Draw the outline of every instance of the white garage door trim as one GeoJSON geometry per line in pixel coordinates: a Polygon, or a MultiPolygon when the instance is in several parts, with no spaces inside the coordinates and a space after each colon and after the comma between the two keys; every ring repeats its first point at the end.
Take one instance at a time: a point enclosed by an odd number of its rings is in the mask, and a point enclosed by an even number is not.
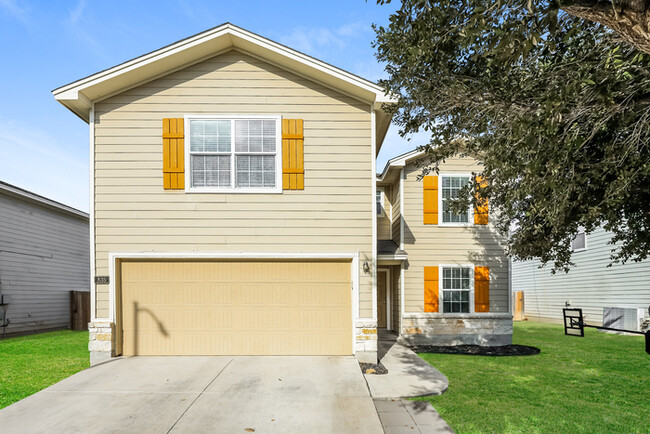
{"type": "Polygon", "coordinates": [[[139,253],[121,252],[111,252],[109,256],[109,317],[104,319],[97,318],[96,321],[106,320],[116,324],[116,296],[115,275],[116,263],[117,259],[316,259],[351,259],[352,297],[352,353],[356,354],[354,347],[355,337],[355,329],[354,324],[359,318],[359,253],[280,253],[258,252],[143,252],[139,253]]]}

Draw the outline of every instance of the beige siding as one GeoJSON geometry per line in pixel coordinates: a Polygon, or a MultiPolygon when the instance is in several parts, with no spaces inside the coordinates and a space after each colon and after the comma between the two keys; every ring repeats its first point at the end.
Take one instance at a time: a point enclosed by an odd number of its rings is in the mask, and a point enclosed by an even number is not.
{"type": "Polygon", "coordinates": [[[383,187],[377,187],[384,189],[384,211],[382,216],[377,215],[377,224],[378,240],[387,240],[391,239],[391,225],[392,205],[390,200],[391,198],[391,190],[389,186],[385,186],[383,187]]]}
{"type": "MultiPolygon", "coordinates": [[[[423,191],[422,182],[416,179],[422,170],[411,163],[405,169],[406,177],[404,188],[405,249],[408,253],[408,268],[405,274],[405,312],[410,313],[423,313],[424,309],[423,267],[444,264],[461,264],[470,263],[476,266],[490,266],[490,312],[508,312],[508,260],[493,227],[489,226],[447,227],[423,224],[423,191]]],[[[468,158],[451,158],[441,165],[439,173],[469,173],[482,170],[475,160],[468,158]]]]}
{"type": "Polygon", "coordinates": [[[394,184],[391,189],[392,217],[391,215],[392,223],[391,221],[392,229],[392,240],[399,246],[401,241],[400,234],[401,230],[400,226],[401,220],[401,209],[400,182],[399,178],[394,184]]]}
{"type": "MultiPolygon", "coordinates": [[[[96,104],[95,139],[95,198],[96,270],[98,274],[108,274],[108,252],[164,251],[183,252],[249,251],[260,252],[360,252],[360,263],[372,259],[372,170],[370,106],[276,67],[235,51],[231,51],[120,94],[96,104]],[[301,191],[285,191],[281,194],[188,194],[182,191],[164,191],[162,187],[162,117],[183,117],[187,113],[224,114],[268,114],[304,119],[304,149],[305,189],[301,191]]],[[[372,310],[370,277],[360,271],[360,316],[370,318],[372,310]]],[[[97,316],[108,316],[108,285],[97,286],[97,316]]]]}

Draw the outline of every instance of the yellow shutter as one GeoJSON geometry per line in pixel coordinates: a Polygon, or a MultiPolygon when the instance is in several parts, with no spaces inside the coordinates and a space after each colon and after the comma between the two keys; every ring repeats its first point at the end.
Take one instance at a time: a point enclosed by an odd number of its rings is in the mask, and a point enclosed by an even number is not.
{"type": "Polygon", "coordinates": [[[475,305],[475,312],[489,312],[489,307],[490,303],[489,298],[489,267],[481,266],[475,266],[475,285],[474,289],[475,305]]]}
{"type": "Polygon", "coordinates": [[[438,176],[425,176],[423,179],[423,204],[424,224],[429,224],[438,225],[438,176]]]}
{"type": "Polygon", "coordinates": [[[424,269],[424,312],[439,312],[439,272],[437,266],[426,266],[424,269]]]}
{"type": "Polygon", "coordinates": [[[304,190],[304,144],[303,119],[282,119],[282,138],[283,176],[283,190],[304,190]]]}
{"type": "MultiPolygon", "coordinates": [[[[474,225],[488,225],[488,214],[489,210],[488,199],[484,199],[474,207],[474,225]]],[[[476,177],[476,181],[480,189],[481,188],[487,186],[487,181],[485,178],[478,176],[480,177],[476,177]]]]}
{"type": "Polygon", "coordinates": [[[185,186],[184,169],[184,118],[164,118],[163,121],[163,187],[167,190],[183,190],[185,186]]]}

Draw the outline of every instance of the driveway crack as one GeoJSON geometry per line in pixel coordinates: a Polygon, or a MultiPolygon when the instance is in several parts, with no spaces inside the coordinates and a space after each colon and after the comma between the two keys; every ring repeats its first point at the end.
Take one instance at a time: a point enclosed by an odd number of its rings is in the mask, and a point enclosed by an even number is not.
{"type": "Polygon", "coordinates": [[[190,404],[183,412],[166,433],[169,434],[174,428],[180,420],[194,404],[203,394],[214,382],[221,374],[230,364],[234,360],[231,358],[228,362],[217,374],[205,387],[190,404]]]}

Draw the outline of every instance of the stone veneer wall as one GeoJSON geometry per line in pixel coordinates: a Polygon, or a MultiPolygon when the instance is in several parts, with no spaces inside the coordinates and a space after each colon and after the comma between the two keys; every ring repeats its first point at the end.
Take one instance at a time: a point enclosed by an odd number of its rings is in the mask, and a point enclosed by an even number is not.
{"type": "Polygon", "coordinates": [[[361,362],[366,363],[377,363],[377,322],[373,320],[355,320],[355,339],[354,346],[356,358],[361,362]]]}
{"type": "Polygon", "coordinates": [[[114,324],[107,322],[91,322],[88,324],[89,334],[89,341],[88,348],[90,352],[90,362],[91,366],[109,360],[114,354],[113,338],[114,332],[114,324]]]}
{"type": "Polygon", "coordinates": [[[513,323],[511,314],[447,314],[443,316],[435,316],[423,314],[407,314],[403,319],[403,330],[400,339],[408,344],[421,345],[439,345],[443,346],[466,345],[499,346],[512,344],[513,323]]]}

